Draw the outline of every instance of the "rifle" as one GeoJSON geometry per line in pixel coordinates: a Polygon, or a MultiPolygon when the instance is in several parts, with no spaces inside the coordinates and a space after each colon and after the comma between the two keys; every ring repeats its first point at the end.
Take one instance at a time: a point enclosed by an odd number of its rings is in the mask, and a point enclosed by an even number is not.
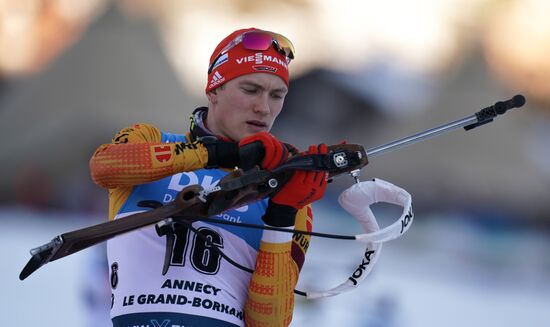
{"type": "MultiPolygon", "coordinates": [[[[52,241],[30,250],[31,258],[18,276],[22,281],[45,264],[72,254],[117,236],[155,223],[160,236],[163,221],[175,219],[190,224],[196,220],[227,224],[232,222],[215,219],[210,217],[275,194],[290,178],[294,170],[323,170],[328,172],[330,178],[348,173],[358,182],[360,170],[368,164],[368,159],[462,127],[467,131],[491,122],[499,115],[504,115],[509,109],[522,107],[525,103],[525,96],[517,95],[508,100],[497,102],[491,106],[484,108],[472,115],[368,150],[357,144],[341,144],[329,146],[327,154],[294,156],[280,166],[271,171],[263,170],[255,167],[247,171],[237,169],[227,175],[213,188],[206,190],[198,185],[190,185],[181,190],[173,201],[151,210],[58,235],[52,241]]],[[[339,239],[356,240],[358,235],[352,236],[282,229],[275,227],[246,224],[237,224],[242,227],[269,229],[339,239]]]]}

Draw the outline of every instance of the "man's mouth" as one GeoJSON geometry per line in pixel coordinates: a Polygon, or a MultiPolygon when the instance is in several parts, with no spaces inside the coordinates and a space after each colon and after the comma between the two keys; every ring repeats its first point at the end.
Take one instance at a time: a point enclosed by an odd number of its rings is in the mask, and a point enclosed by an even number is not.
{"type": "Polygon", "coordinates": [[[268,125],[264,122],[256,120],[250,120],[245,122],[248,124],[257,127],[262,128],[266,128],[267,126],[268,125]]]}

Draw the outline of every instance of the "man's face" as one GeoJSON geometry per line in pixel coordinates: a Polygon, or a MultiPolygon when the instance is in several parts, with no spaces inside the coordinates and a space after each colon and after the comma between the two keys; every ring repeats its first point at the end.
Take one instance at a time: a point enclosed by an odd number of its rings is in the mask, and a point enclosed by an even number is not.
{"type": "Polygon", "coordinates": [[[275,119],[281,111],[288,88],[280,77],[266,73],[255,73],[241,76],[226,83],[221,87],[207,94],[209,101],[209,109],[207,119],[207,126],[214,134],[237,141],[243,138],[257,133],[270,131],[275,119]]]}

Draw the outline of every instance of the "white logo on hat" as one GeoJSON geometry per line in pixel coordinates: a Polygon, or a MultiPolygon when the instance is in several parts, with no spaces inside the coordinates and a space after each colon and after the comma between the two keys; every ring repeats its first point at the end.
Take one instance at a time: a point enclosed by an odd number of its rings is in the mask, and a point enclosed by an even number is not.
{"type": "Polygon", "coordinates": [[[255,63],[258,64],[262,64],[263,62],[262,57],[263,59],[263,53],[260,52],[255,54],[255,63]]]}
{"type": "Polygon", "coordinates": [[[264,54],[260,52],[261,53],[256,53],[253,57],[252,55],[239,58],[236,59],[236,63],[240,65],[241,64],[246,63],[253,62],[256,64],[261,64],[265,62],[270,62],[275,63],[285,68],[286,69],[288,69],[288,64],[284,61],[276,57],[276,56],[264,54]]]}
{"type": "Polygon", "coordinates": [[[226,80],[225,79],[217,70],[213,75],[213,76],[210,82],[209,88],[210,88],[219,84],[226,80]]]}

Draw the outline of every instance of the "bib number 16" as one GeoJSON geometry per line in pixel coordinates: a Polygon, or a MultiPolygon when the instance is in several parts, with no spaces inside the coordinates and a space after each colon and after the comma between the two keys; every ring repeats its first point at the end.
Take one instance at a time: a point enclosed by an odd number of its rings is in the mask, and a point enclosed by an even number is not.
{"type": "Polygon", "coordinates": [[[223,239],[219,233],[214,230],[207,227],[201,227],[196,230],[203,235],[204,239],[198,236],[197,233],[192,233],[186,226],[180,225],[175,228],[175,240],[170,263],[171,266],[185,266],[187,253],[189,248],[189,259],[194,269],[202,273],[211,275],[216,274],[219,270],[221,259],[219,252],[214,250],[213,247],[223,248],[223,239]],[[191,238],[191,233],[193,237],[191,238]]]}

